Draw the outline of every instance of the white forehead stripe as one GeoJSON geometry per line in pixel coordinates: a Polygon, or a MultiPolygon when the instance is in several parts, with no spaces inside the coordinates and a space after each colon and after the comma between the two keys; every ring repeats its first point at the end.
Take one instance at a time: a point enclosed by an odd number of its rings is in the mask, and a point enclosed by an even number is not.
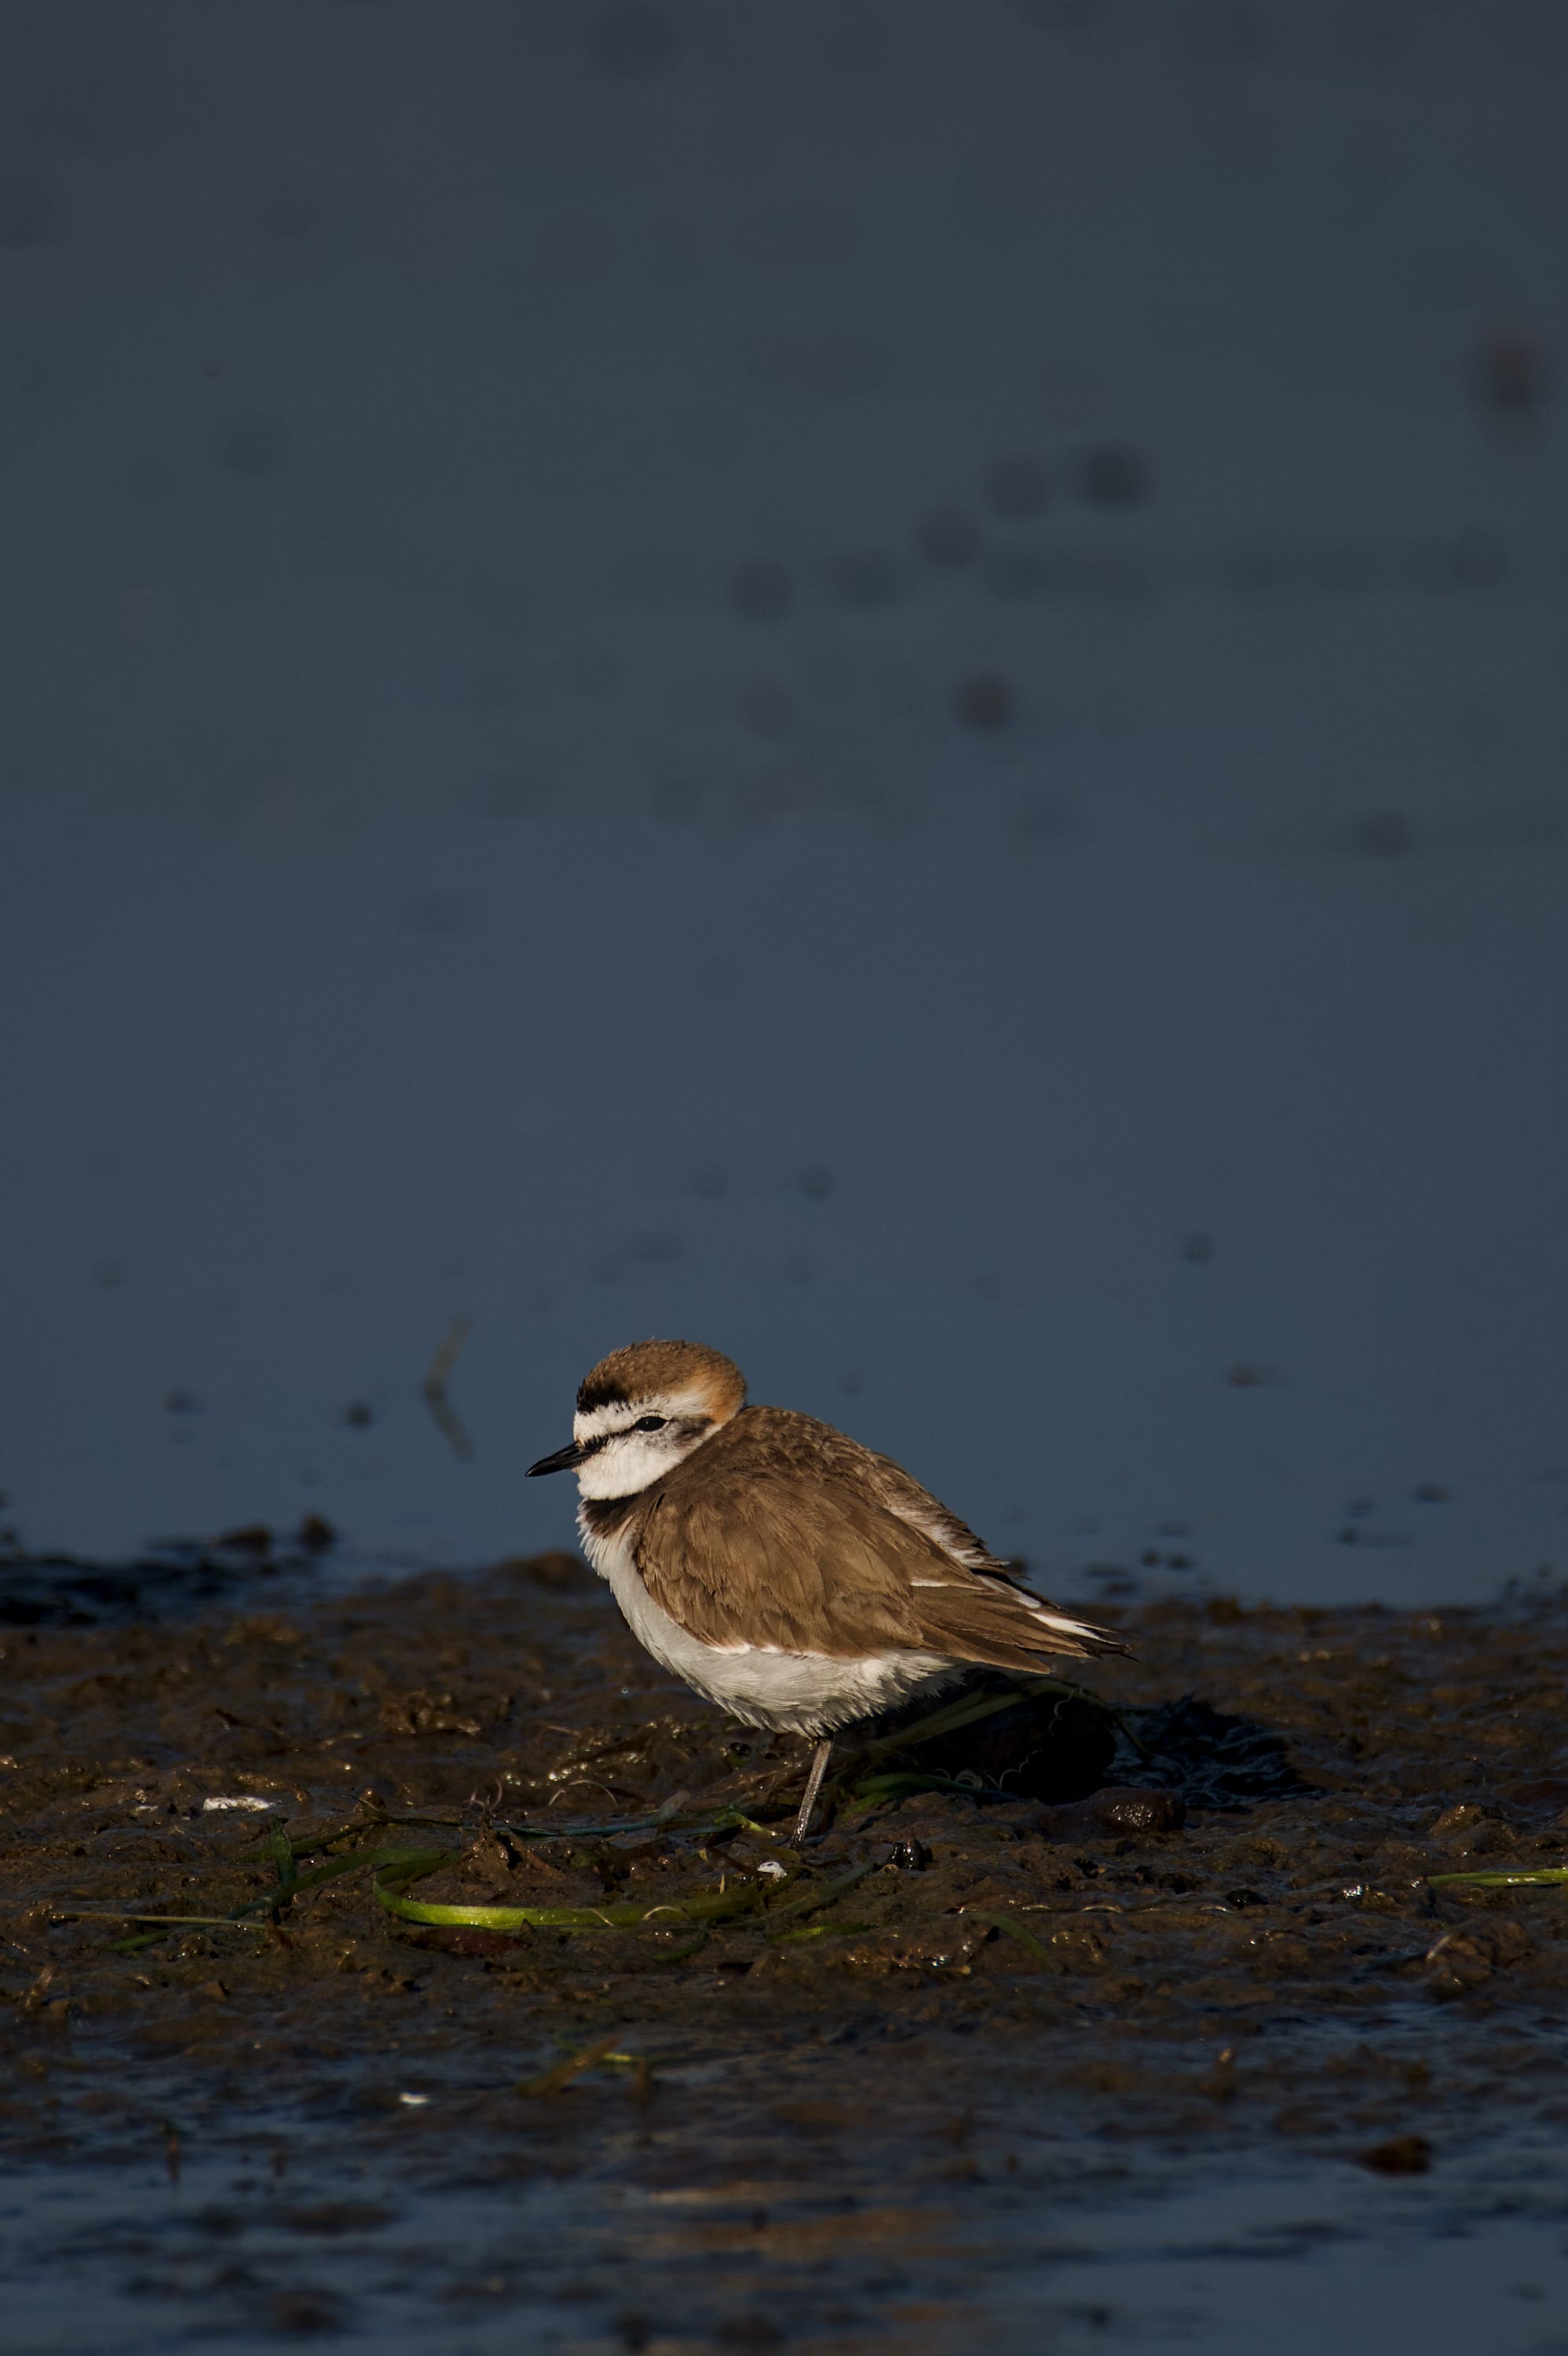
{"type": "Polygon", "coordinates": [[[658,1414],[668,1419],[688,1417],[706,1418],[712,1414],[710,1402],[702,1392],[691,1390],[678,1394],[652,1395],[634,1400],[612,1401],[586,1411],[578,1410],[573,1416],[573,1440],[580,1441],[630,1430],[639,1418],[645,1414],[658,1414]]]}

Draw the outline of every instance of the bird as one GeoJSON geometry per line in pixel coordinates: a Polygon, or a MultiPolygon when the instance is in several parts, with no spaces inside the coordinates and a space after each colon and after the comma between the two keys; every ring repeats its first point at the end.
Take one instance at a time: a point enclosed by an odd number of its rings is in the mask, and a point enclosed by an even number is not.
{"type": "Polygon", "coordinates": [[[838,1730],[950,1686],[978,1666],[1038,1673],[1051,1658],[1127,1652],[1114,1633],[1062,1612],[1022,1585],[1015,1570],[898,1463],[805,1412],[748,1402],[745,1379],[730,1357],[701,1344],[656,1338],[613,1350],[592,1368],[578,1389],[571,1442],[528,1467],[528,1478],[574,1471],[579,1489],[578,1529],[590,1564],[608,1583],[633,1633],[659,1664],[745,1725],[815,1737],[816,1744],[794,1839],[805,1844],[838,1730]]]}

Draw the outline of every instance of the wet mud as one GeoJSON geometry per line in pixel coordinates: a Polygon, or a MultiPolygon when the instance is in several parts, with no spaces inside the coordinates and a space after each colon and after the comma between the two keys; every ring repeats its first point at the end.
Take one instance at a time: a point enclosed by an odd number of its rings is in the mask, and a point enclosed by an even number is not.
{"type": "Polygon", "coordinates": [[[1456,2160],[1561,2132],[1568,1890],[1441,1884],[1441,1873],[1568,1865],[1568,1785],[1560,1726],[1568,1623],[1555,1609],[1405,1614],[1157,1602],[1121,1615],[1137,1654],[1066,1697],[982,1684],[970,1723],[913,1741],[907,1722],[846,1749],[820,1839],[790,1846],[806,1746],[740,1730],[667,1680],[628,1638],[602,1588],[568,1557],[182,1619],[0,1628],[0,2163],[8,2187],[73,2184],[10,2266],[79,2267],[159,2346],[187,2330],[211,2337],[389,2329],[387,2301],[422,2301],[488,2348],[485,2318],[567,2347],[948,2347],[1038,2345],[1040,2250],[1020,2321],[994,2245],[1025,2228],[1060,2251],[1087,2184],[1177,2183],[1221,2161],[1244,2175],[1305,2153],[1393,2198],[1456,2160]],[[427,1926],[388,1910],[407,1903],[536,1914],[534,1924],[427,1926]],[[131,2179],[184,2190],[149,2222],[107,2190],[131,2179]],[[374,1862],[418,1851],[417,1879],[374,1862]]]}

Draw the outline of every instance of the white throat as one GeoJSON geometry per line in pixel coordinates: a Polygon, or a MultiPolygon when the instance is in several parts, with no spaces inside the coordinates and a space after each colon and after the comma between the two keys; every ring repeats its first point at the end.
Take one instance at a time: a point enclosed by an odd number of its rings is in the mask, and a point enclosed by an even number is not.
{"type": "Polygon", "coordinates": [[[618,1499],[636,1494],[669,1472],[709,1438],[716,1429],[703,1402],[687,1397],[665,1398],[614,1403],[576,1414],[573,1426],[574,1440],[602,1443],[576,1470],[579,1494],[582,1499],[618,1499]],[[635,1429],[641,1419],[656,1416],[661,1419],[661,1428],[650,1431],[635,1429]]]}

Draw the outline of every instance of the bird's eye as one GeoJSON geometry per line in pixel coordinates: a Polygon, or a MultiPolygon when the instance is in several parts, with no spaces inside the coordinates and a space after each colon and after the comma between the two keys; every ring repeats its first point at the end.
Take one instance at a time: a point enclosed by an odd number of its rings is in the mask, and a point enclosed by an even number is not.
{"type": "Polygon", "coordinates": [[[656,1431],[665,1428],[668,1419],[650,1414],[639,1418],[632,1428],[639,1431],[656,1431]]]}

